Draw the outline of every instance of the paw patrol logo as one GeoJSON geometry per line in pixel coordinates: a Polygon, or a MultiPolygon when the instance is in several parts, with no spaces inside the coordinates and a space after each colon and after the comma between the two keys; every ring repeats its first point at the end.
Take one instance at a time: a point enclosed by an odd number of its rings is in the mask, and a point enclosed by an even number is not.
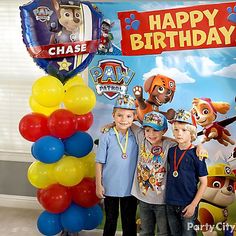
{"type": "Polygon", "coordinates": [[[53,11],[51,11],[48,7],[42,6],[38,7],[38,8],[33,10],[33,12],[36,18],[36,20],[39,20],[41,22],[45,22],[50,20],[50,18],[53,13],[53,11]]]}
{"type": "Polygon", "coordinates": [[[106,59],[108,60],[103,60],[99,61],[98,66],[94,67],[89,70],[89,72],[95,84],[97,93],[99,95],[103,95],[109,99],[111,100],[115,98],[120,94],[124,94],[127,92],[129,83],[130,83],[133,78],[135,74],[132,70],[125,66],[123,61],[121,61],[113,59],[106,59]]]}

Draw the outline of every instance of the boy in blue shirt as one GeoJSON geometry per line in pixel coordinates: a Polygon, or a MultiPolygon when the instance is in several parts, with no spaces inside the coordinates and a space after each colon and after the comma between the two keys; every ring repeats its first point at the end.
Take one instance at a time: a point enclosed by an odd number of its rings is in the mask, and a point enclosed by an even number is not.
{"type": "Polygon", "coordinates": [[[99,198],[104,198],[105,212],[106,218],[104,227],[103,236],[114,236],[116,231],[118,215],[119,215],[119,205],[120,205],[123,236],[136,236],[136,217],[137,201],[135,197],[131,196],[131,191],[138,153],[138,149],[134,134],[133,133],[130,128],[133,122],[135,114],[135,108],[136,110],[134,99],[128,95],[120,95],[117,100],[114,107],[113,115],[115,126],[105,133],[100,137],[96,159],[96,193],[99,198]]]}
{"type": "Polygon", "coordinates": [[[198,205],[207,186],[207,168],[204,159],[199,159],[196,154],[196,149],[192,143],[196,138],[197,135],[196,128],[192,123],[191,117],[192,117],[190,113],[184,110],[178,110],[174,119],[172,122],[172,128],[175,139],[178,143],[178,145],[169,149],[168,158],[169,169],[167,175],[166,201],[167,207],[167,215],[171,233],[172,236],[189,236],[196,235],[196,232],[189,226],[194,224],[197,217],[198,205]],[[199,189],[198,186],[199,181],[200,182],[199,189]]]}

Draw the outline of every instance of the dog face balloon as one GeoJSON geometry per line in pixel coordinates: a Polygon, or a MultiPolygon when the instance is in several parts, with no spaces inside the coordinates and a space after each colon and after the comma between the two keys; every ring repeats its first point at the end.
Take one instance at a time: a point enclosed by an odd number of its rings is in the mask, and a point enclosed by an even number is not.
{"type": "Polygon", "coordinates": [[[37,65],[44,69],[49,74],[59,79],[63,82],[81,72],[88,66],[96,52],[98,46],[100,35],[101,14],[94,10],[93,6],[88,2],[82,2],[79,0],[35,0],[25,5],[20,7],[21,14],[23,39],[28,51],[33,58],[37,65]]]}

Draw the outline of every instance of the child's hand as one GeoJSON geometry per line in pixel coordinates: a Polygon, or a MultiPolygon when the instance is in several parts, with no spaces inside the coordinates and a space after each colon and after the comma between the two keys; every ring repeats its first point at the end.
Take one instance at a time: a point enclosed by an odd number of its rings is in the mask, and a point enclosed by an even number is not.
{"type": "Polygon", "coordinates": [[[202,145],[198,145],[196,149],[196,153],[200,160],[202,160],[204,158],[208,158],[208,151],[205,149],[204,149],[202,145]]]}
{"type": "Polygon", "coordinates": [[[182,211],[184,217],[187,218],[191,218],[194,214],[195,210],[195,206],[192,204],[190,204],[186,206],[182,211]]]}
{"type": "Polygon", "coordinates": [[[100,130],[101,133],[106,133],[112,128],[116,125],[115,124],[114,122],[112,123],[110,123],[103,126],[100,130]]]}
{"type": "Polygon", "coordinates": [[[96,194],[99,199],[101,199],[105,198],[104,193],[105,193],[104,188],[102,185],[96,185],[96,194]]]}

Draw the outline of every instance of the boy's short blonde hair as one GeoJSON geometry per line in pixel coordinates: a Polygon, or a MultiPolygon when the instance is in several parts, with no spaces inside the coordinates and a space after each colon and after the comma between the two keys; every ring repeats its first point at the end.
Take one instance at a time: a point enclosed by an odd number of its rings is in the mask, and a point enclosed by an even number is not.
{"type": "Polygon", "coordinates": [[[186,131],[187,129],[190,133],[191,137],[191,142],[195,141],[197,138],[197,128],[193,125],[187,123],[175,121],[172,123],[172,130],[174,130],[176,122],[177,123],[179,123],[185,125],[186,131]]]}
{"type": "Polygon", "coordinates": [[[113,113],[112,111],[113,115],[118,109],[130,110],[133,111],[135,117],[136,113],[136,110],[127,109],[123,108],[113,108],[113,113]]]}

